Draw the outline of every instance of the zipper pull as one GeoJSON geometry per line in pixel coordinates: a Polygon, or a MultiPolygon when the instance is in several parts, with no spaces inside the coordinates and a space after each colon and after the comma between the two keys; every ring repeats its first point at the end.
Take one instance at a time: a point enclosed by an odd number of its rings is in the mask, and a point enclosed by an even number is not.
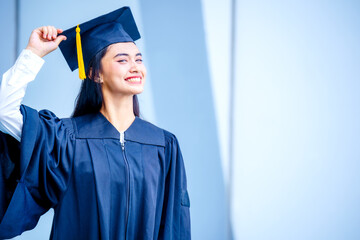
{"type": "Polygon", "coordinates": [[[125,147],[125,143],[124,145],[125,141],[124,137],[125,133],[124,132],[120,132],[120,141],[122,150],[124,151],[125,147]]]}

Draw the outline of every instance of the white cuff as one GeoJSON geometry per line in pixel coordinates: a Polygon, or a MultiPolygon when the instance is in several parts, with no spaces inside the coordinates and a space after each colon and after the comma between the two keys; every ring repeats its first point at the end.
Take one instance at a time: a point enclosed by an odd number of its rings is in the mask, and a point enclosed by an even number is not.
{"type": "Polygon", "coordinates": [[[14,65],[12,69],[15,69],[25,74],[25,78],[23,74],[22,77],[17,77],[16,75],[9,80],[8,84],[11,85],[22,85],[29,82],[33,81],[43,65],[45,61],[40,57],[32,52],[31,50],[25,49],[24,49],[19,56],[14,65]]]}

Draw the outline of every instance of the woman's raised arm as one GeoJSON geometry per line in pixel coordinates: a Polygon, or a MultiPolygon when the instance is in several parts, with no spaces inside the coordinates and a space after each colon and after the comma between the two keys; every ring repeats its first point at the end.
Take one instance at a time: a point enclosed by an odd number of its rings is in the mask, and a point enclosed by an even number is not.
{"type": "Polygon", "coordinates": [[[13,67],[8,70],[2,77],[0,85],[0,131],[1,131],[12,136],[19,141],[21,140],[21,134],[23,123],[23,118],[20,111],[20,106],[25,94],[26,88],[28,83],[34,80],[36,76],[45,61],[41,58],[56,49],[62,40],[66,40],[66,37],[62,35],[58,36],[63,30],[50,26],[45,26],[36,29],[31,33],[28,44],[25,50],[23,50],[13,67]]]}

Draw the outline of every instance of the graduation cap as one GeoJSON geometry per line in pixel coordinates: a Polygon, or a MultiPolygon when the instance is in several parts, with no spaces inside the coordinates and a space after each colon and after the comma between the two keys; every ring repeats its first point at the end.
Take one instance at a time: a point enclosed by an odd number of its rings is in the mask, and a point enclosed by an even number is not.
{"type": "Polygon", "coordinates": [[[78,25],[63,32],[62,35],[66,36],[67,40],[60,43],[59,47],[71,70],[73,71],[79,68],[79,75],[80,79],[85,79],[85,67],[88,67],[91,60],[98,52],[112,44],[120,42],[133,42],[139,39],[140,37],[134,18],[129,7],[123,7],[114,11],[78,25]]]}

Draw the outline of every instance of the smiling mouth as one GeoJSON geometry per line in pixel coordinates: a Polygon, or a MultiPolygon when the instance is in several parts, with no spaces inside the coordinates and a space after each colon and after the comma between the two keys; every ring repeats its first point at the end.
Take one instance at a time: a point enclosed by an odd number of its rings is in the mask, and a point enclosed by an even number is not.
{"type": "Polygon", "coordinates": [[[126,78],[125,81],[132,83],[140,83],[142,79],[141,77],[132,77],[130,78],[126,78]]]}

